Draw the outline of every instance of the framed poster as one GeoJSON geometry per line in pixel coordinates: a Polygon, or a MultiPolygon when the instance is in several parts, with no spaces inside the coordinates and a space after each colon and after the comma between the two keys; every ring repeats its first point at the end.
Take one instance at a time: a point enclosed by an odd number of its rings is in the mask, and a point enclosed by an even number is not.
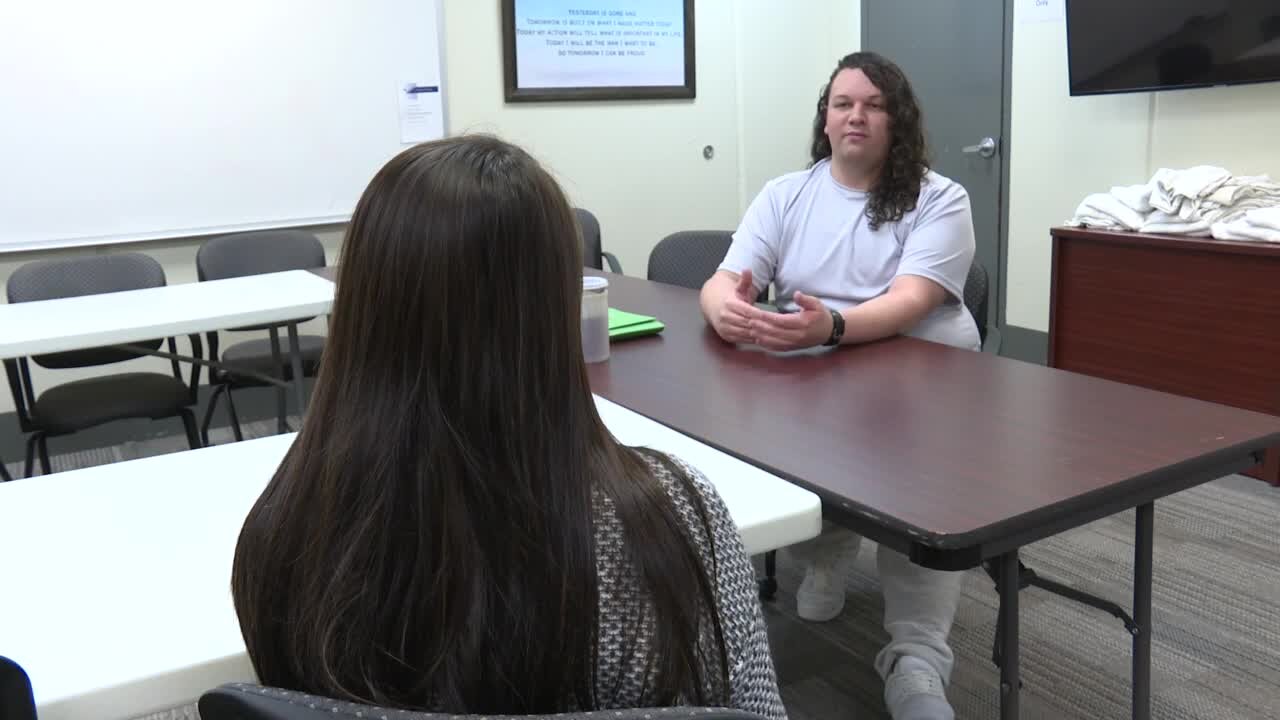
{"type": "Polygon", "coordinates": [[[505,98],[508,102],[539,101],[639,99],[687,99],[696,97],[694,22],[694,0],[501,0],[504,49],[505,98]]]}

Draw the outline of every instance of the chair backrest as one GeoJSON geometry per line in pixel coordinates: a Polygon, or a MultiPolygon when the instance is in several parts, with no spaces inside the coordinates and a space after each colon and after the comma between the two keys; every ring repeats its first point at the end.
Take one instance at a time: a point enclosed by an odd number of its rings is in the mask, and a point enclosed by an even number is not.
{"type": "Polygon", "coordinates": [[[197,252],[196,260],[198,277],[201,281],[223,279],[291,270],[303,270],[325,266],[326,262],[323,245],[313,234],[298,230],[269,230],[249,232],[213,238],[205,242],[197,252]]]}
{"type": "MultiPolygon", "coordinates": [[[[198,281],[218,280],[292,270],[305,270],[324,267],[326,263],[323,245],[313,234],[298,230],[268,230],[247,232],[212,238],[201,245],[197,252],[196,260],[198,281]]],[[[284,326],[289,323],[269,323],[260,325],[226,328],[231,331],[257,331],[284,326]]],[[[219,351],[218,333],[205,333],[211,357],[217,358],[219,351]]],[[[297,322],[308,322],[309,318],[298,318],[297,322]]]]}
{"type": "Polygon", "coordinates": [[[981,341],[985,344],[988,330],[988,298],[989,294],[987,270],[976,258],[971,264],[964,288],[964,304],[973,317],[977,326],[981,341]]]}
{"type": "Polygon", "coordinates": [[[603,270],[603,254],[601,232],[598,220],[590,211],[580,208],[572,208],[580,229],[584,266],[599,270],[603,270]]]}
{"type": "Polygon", "coordinates": [[[32,687],[25,671],[15,662],[5,657],[0,656],[0,720],[36,720],[37,716],[32,687]]]}
{"type": "Polygon", "coordinates": [[[233,683],[208,691],[198,701],[198,711],[202,720],[321,720],[325,718],[375,718],[379,720],[530,720],[534,718],[566,720],[713,720],[762,720],[759,715],[731,709],[686,707],[631,709],[568,713],[541,716],[461,715],[403,711],[346,702],[314,695],[243,683],[233,683]]]}
{"type": "MultiPolygon", "coordinates": [[[[164,269],[153,257],[139,253],[123,253],[114,255],[97,255],[64,259],[35,261],[22,265],[11,274],[6,287],[8,302],[15,303],[64,298],[165,286],[166,282],[164,269]]],[[[107,347],[81,350],[32,357],[37,364],[49,368],[83,367],[113,363],[138,357],[137,353],[116,348],[107,347]]],[[[153,349],[159,348],[161,340],[133,343],[153,349]]]]}
{"type": "MultiPolygon", "coordinates": [[[[733,231],[682,231],[671,234],[659,242],[650,253],[648,262],[647,279],[698,290],[717,271],[732,243],[733,231]]],[[[756,302],[768,302],[769,289],[765,287],[758,296],[756,302]]]]}
{"type": "Polygon", "coordinates": [[[648,261],[647,276],[649,280],[698,289],[713,275],[723,261],[732,241],[732,231],[680,231],[667,236],[656,245],[650,253],[648,261]]]}

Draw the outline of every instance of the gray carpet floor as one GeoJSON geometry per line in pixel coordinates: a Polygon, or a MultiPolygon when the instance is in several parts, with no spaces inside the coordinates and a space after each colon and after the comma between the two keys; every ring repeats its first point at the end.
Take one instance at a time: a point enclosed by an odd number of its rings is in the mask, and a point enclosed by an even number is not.
{"type": "MultiPolygon", "coordinates": [[[[1155,542],[1153,717],[1166,720],[1280,719],[1280,490],[1235,475],[1157,502],[1155,542]]],[[[824,624],[805,623],[796,616],[793,593],[800,580],[796,564],[779,554],[779,597],[765,608],[784,699],[792,720],[885,719],[880,684],[869,663],[886,638],[880,625],[881,601],[874,565],[874,545],[865,542],[855,570],[848,581],[848,600],[843,616],[824,624]]],[[[1028,719],[1097,720],[1129,718],[1130,638],[1120,623],[1107,615],[1033,588],[1022,593],[1023,717],[1028,719]]],[[[1026,549],[1023,560],[1040,574],[1130,605],[1133,517],[1131,511],[1046,540],[1026,549]]],[[[949,695],[960,719],[998,718],[998,673],[990,658],[997,603],[991,581],[979,571],[970,571],[951,638],[958,662],[949,695]]],[[[176,436],[53,457],[57,471],[186,449],[185,440],[176,436]]],[[[274,421],[246,424],[248,438],[273,434],[274,421]]],[[[230,433],[214,431],[214,443],[230,442],[230,433]]]]}

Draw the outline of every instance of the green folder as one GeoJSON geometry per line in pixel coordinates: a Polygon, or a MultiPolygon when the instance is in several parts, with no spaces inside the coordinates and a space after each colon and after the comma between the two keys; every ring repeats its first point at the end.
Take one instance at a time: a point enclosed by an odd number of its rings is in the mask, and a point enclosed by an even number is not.
{"type": "Polygon", "coordinates": [[[660,333],[665,327],[662,323],[653,317],[626,312],[609,307],[609,334],[610,340],[621,340],[660,333]]]}

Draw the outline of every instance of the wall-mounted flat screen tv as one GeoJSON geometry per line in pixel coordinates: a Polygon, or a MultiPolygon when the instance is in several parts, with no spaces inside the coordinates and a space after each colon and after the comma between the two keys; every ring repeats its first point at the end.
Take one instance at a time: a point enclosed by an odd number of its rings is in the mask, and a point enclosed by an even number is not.
{"type": "Polygon", "coordinates": [[[1144,91],[1260,82],[1280,80],[1280,0],[1066,0],[1070,87],[1071,95],[1144,91]]]}

